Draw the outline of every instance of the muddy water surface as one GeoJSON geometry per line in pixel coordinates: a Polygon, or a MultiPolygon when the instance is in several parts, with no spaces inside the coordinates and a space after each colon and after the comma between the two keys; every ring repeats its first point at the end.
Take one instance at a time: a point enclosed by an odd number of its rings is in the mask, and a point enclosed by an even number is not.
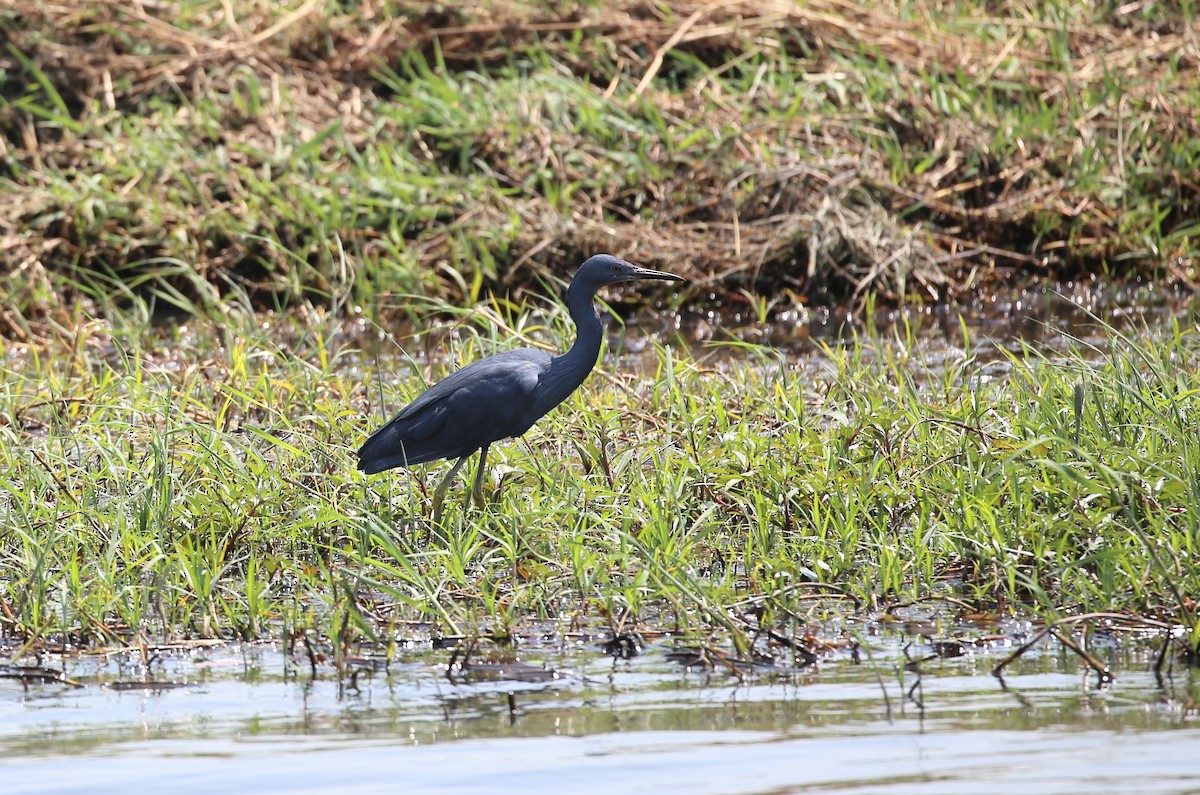
{"type": "Polygon", "coordinates": [[[934,637],[909,636],[868,620],[831,628],[828,634],[863,642],[857,662],[847,645],[831,652],[817,665],[798,669],[763,668],[744,675],[690,668],[670,659],[671,641],[658,638],[631,660],[605,657],[599,636],[558,636],[551,630],[532,633],[514,657],[449,671],[450,650],[402,649],[387,666],[358,661],[359,676],[340,680],[333,668],[285,653],[274,645],[224,645],[162,651],[148,668],[128,654],[57,661],[80,687],[0,678],[0,793],[416,792],[426,793],[805,793],[809,792],[904,793],[1196,792],[1200,784],[1200,674],[1180,668],[1156,678],[1150,647],[1133,638],[1093,638],[1092,651],[1118,674],[1116,680],[1102,687],[1072,653],[1047,642],[1013,664],[1002,683],[989,672],[1033,630],[1019,623],[986,633],[948,626],[934,635],[968,639],[968,654],[950,659],[932,657],[934,637]],[[185,687],[137,686],[138,681],[186,683],[185,687]]]}

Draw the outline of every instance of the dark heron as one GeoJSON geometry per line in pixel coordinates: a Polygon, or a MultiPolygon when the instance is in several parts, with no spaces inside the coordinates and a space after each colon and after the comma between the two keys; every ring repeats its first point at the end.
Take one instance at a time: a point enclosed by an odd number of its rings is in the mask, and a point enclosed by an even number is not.
{"type": "Polygon", "coordinates": [[[488,449],[493,442],[521,435],[580,386],[597,362],[604,333],[592,299],[602,286],[624,282],[649,279],[684,281],[680,276],[638,267],[615,257],[603,254],[590,257],[578,270],[567,291],[566,302],[578,334],[570,350],[556,357],[543,350],[525,348],[493,355],[462,368],[428,389],[394,418],[368,438],[358,452],[358,468],[367,474],[449,458],[458,459],[434,492],[434,516],[437,521],[446,488],[473,452],[482,451],[472,493],[477,504],[483,505],[482,485],[488,449]]]}

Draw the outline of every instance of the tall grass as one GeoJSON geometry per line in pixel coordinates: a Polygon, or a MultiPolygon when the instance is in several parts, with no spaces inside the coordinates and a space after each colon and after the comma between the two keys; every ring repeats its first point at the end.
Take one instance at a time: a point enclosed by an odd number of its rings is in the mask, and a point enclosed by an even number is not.
{"type": "MultiPolygon", "coordinates": [[[[734,356],[662,346],[635,375],[610,378],[611,358],[584,388],[522,439],[494,449],[485,486],[493,503],[479,512],[453,491],[440,526],[428,521],[436,465],[364,479],[354,468],[352,450],[382,416],[418,394],[425,378],[404,374],[397,354],[374,359],[347,347],[328,318],[285,341],[252,323],[218,329],[199,323],[157,339],[121,325],[87,324],[51,347],[7,350],[0,376],[0,625],[32,649],[190,636],[264,637],[309,630],[344,652],[362,639],[387,643],[410,620],[433,621],[440,633],[504,638],[533,621],[609,622],[717,634],[747,654],[761,630],[786,628],[810,613],[815,594],[850,599],[867,610],[929,595],[952,595],[982,610],[1048,617],[1107,611],[1171,617],[1193,653],[1200,638],[1195,606],[1200,525],[1196,331],[1179,324],[1163,333],[1106,331],[1102,350],[1069,339],[1062,353],[1028,348],[986,365],[967,351],[923,362],[924,342],[911,330],[860,338],[795,359],[746,345],[734,356]]],[[[454,362],[497,350],[494,329],[510,326],[545,344],[564,344],[562,313],[535,320],[528,307],[483,306],[500,324],[461,325],[448,363],[421,364],[422,375],[436,379],[454,362]]]]}

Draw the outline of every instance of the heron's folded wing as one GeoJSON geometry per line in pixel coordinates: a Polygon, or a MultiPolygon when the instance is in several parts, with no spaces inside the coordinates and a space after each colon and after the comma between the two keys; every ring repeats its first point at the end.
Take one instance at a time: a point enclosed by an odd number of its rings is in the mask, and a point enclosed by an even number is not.
{"type": "Polygon", "coordinates": [[[548,353],[532,350],[519,350],[493,356],[463,368],[432,387],[366,441],[359,452],[360,466],[365,471],[378,471],[396,466],[409,466],[437,459],[466,455],[493,441],[522,433],[528,429],[528,409],[534,402],[538,380],[551,361],[548,353]]]}

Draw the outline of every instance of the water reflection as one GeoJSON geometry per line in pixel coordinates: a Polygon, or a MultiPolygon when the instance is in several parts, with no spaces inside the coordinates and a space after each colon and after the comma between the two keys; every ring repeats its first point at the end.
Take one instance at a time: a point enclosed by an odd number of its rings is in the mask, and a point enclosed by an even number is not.
{"type": "MultiPolygon", "coordinates": [[[[646,654],[629,660],[608,659],[589,646],[553,642],[523,650],[525,661],[573,673],[539,682],[492,679],[463,684],[443,677],[448,650],[404,650],[389,670],[361,675],[355,690],[322,668],[316,678],[272,644],[232,645],[177,655],[159,671],[197,684],[181,690],[116,692],[102,685],[129,673],[128,660],[62,661],[85,688],[0,682],[0,792],[113,792],[141,787],[210,793],[219,782],[238,791],[392,791],[398,786],[421,792],[663,792],[804,792],[820,783],[853,792],[947,791],[971,781],[973,793],[1045,781],[1050,791],[1070,780],[1086,791],[1174,792],[1200,773],[1200,758],[1190,751],[1200,739],[1196,705],[1200,682],[1195,672],[1179,669],[1160,686],[1152,673],[1153,651],[1126,642],[1092,650],[1120,674],[1112,686],[1096,688],[1073,655],[1048,642],[1014,663],[1003,687],[988,673],[1012,644],[973,645],[963,657],[926,659],[918,675],[904,666],[903,644],[912,639],[890,630],[863,638],[871,647],[870,662],[857,664],[841,651],[814,668],[785,675],[759,673],[742,680],[724,673],[691,671],[669,661],[667,641],[652,642],[646,654]],[[1034,774],[1052,761],[1053,776],[1034,774]],[[979,790],[980,775],[997,779],[979,790]]],[[[916,636],[921,655],[937,641],[916,636]]]]}

